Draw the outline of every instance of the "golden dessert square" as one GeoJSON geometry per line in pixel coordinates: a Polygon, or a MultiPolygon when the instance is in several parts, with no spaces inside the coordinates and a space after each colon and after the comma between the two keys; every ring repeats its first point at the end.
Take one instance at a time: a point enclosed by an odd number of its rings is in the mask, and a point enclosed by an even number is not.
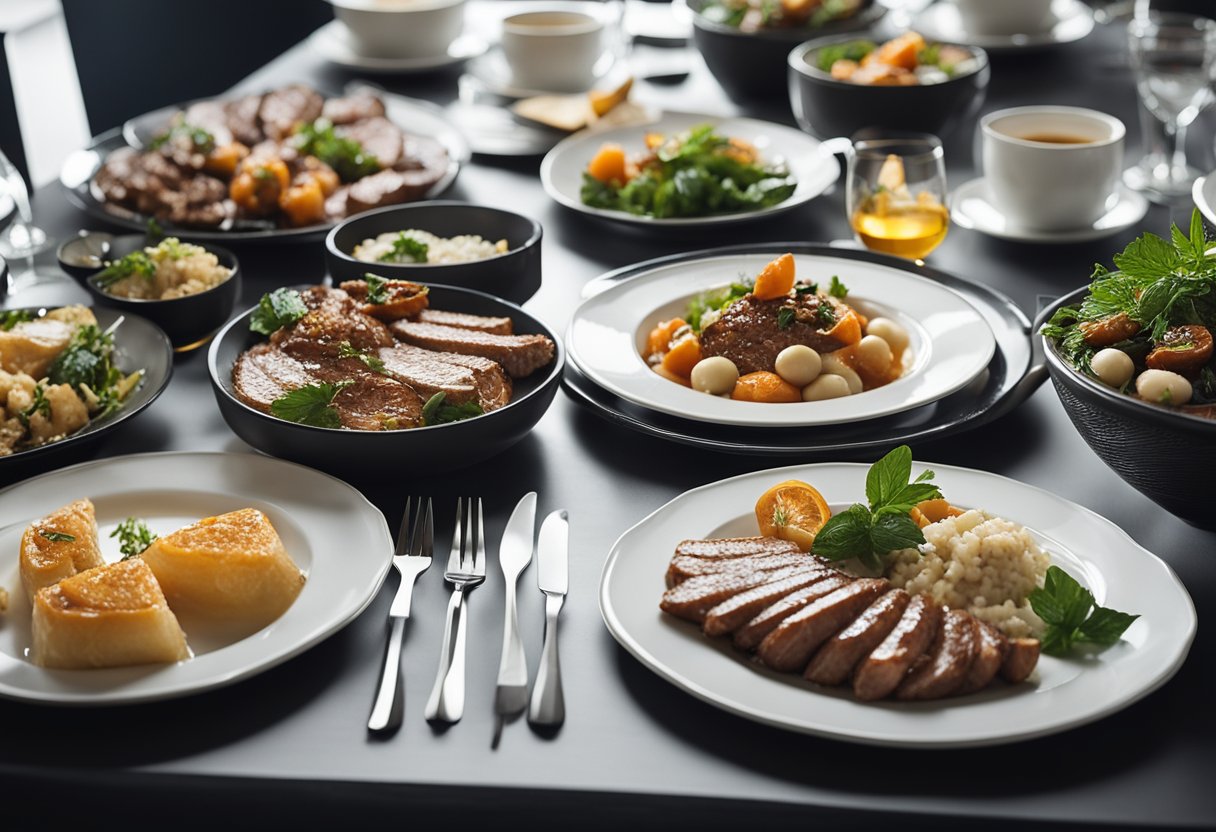
{"type": "Polygon", "coordinates": [[[24,532],[20,546],[19,565],[22,582],[27,596],[32,602],[37,591],[78,573],[104,564],[99,545],[94,505],[87,499],[80,499],[61,508],[30,525],[24,532]]]}
{"type": "Polygon", "coordinates": [[[34,598],[32,659],[38,664],[48,668],[79,669],[176,662],[190,657],[185,637],[149,566],[137,558],[89,569],[38,591],[34,598]]]}
{"type": "Polygon", "coordinates": [[[142,554],[142,558],[152,569],[171,606],[178,612],[236,621],[260,628],[277,619],[295,600],[304,585],[305,577],[287,552],[277,532],[266,515],[255,509],[247,508],[201,520],[153,542],[142,554]]]}

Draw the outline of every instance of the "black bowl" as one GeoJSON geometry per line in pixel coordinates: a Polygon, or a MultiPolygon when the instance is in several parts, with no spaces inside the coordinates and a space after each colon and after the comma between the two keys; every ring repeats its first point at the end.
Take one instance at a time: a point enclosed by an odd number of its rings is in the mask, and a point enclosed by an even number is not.
{"type": "Polygon", "coordinates": [[[489,316],[509,316],[514,322],[514,332],[546,334],[555,343],[555,360],[528,377],[515,380],[511,402],[501,408],[471,419],[429,427],[383,432],[322,428],[292,423],[263,413],[241,402],[235,395],[231,370],[241,352],[266,339],[248,330],[249,311],[234,319],[213,341],[207,357],[212,386],[223,418],[240,438],[260,451],[356,480],[383,472],[388,465],[403,465],[414,471],[425,471],[433,467],[447,470],[475,464],[499,453],[522,439],[545,413],[559,388],[565,354],[560,340],[549,327],[517,306],[481,292],[432,284],[429,299],[435,308],[489,316]]]}
{"type": "Polygon", "coordinates": [[[975,47],[953,44],[972,53],[976,59],[976,69],[943,82],[910,86],[877,86],[856,84],[833,79],[813,64],[814,53],[824,46],[855,40],[855,36],[847,35],[812,40],[801,44],[788,53],[788,93],[795,118],[802,129],[821,139],[850,136],[866,127],[926,132],[942,136],[974,116],[982,105],[991,74],[988,57],[984,50],[975,47]]]}
{"type": "MultiPolygon", "coordinates": [[[[1056,390],[1074,426],[1093,451],[1128,484],[1170,512],[1196,526],[1209,529],[1216,528],[1216,516],[1207,490],[1216,466],[1216,421],[1147,402],[1113,389],[1076,370],[1062,358],[1051,341],[1044,338],[1048,371],[1056,390]]],[[[1089,290],[1086,286],[1057,300],[1040,315],[1039,322],[1047,321],[1058,308],[1077,305],[1089,290]]]]}
{"type": "Polygon", "coordinates": [[[328,268],[335,282],[361,278],[370,271],[383,277],[473,289],[516,303],[525,303],[541,286],[541,250],[542,228],[538,222],[510,211],[455,201],[429,201],[388,207],[360,214],[339,224],[326,236],[326,257],[328,268]],[[360,243],[379,234],[403,231],[410,229],[427,231],[440,237],[474,234],[491,241],[506,239],[510,248],[506,253],[478,261],[450,264],[401,264],[371,263],[355,259],[351,253],[360,243]]]}
{"type": "Polygon", "coordinates": [[[115,296],[98,287],[92,277],[102,269],[102,261],[116,260],[149,244],[146,235],[134,234],[114,237],[103,232],[84,232],[60,246],[58,257],[61,268],[77,279],[90,293],[98,304],[108,306],[145,317],[164,330],[176,351],[185,352],[203,345],[230,317],[240,296],[241,272],[238,260],[230,250],[209,243],[199,245],[216,255],[220,264],[233,270],[231,278],[206,291],[170,300],[131,299],[115,296]],[[91,258],[100,258],[92,263],[91,258]]]}
{"type": "Polygon", "coordinates": [[[886,11],[885,5],[871,0],[864,0],[862,8],[851,18],[830,23],[817,29],[802,27],[764,29],[754,32],[744,32],[735,27],[708,19],[702,12],[710,4],[710,0],[687,0],[693,19],[692,40],[715,79],[731,99],[743,103],[758,99],[781,99],[787,94],[786,74],[787,58],[791,49],[811,37],[857,31],[867,28],[879,20],[886,11]]]}

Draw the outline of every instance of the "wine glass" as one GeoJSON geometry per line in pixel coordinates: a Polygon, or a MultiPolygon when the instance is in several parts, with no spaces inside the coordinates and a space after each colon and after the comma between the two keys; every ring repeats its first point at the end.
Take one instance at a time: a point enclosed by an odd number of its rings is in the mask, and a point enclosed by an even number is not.
{"type": "Polygon", "coordinates": [[[847,156],[847,214],[856,239],[868,249],[921,261],[945,239],[949,224],[943,147],[939,138],[928,133],[863,131],[853,137],[847,156]]]}
{"type": "Polygon", "coordinates": [[[50,247],[52,243],[43,230],[34,225],[28,191],[24,179],[21,174],[0,149],[0,179],[16,205],[17,213],[8,227],[0,235],[0,253],[10,260],[28,258],[50,247]]]}
{"type": "Polygon", "coordinates": [[[1138,163],[1124,172],[1124,183],[1158,201],[1168,201],[1188,195],[1194,180],[1203,173],[1187,163],[1185,148],[1186,129],[1213,99],[1212,85],[1216,72],[1216,20],[1180,13],[1139,10],[1128,26],[1130,60],[1136,74],[1147,153],[1138,163]]]}

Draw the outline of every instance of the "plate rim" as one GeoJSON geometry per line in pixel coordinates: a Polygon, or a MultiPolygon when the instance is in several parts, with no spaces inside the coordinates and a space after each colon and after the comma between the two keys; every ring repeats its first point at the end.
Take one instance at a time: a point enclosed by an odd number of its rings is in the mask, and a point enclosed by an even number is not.
{"type": "MultiPolygon", "coordinates": [[[[1060,18],[1050,31],[1034,34],[994,35],[970,35],[961,30],[954,34],[963,36],[967,44],[995,53],[1010,53],[1061,47],[1083,39],[1091,34],[1096,25],[1092,9],[1081,0],[1055,0],[1062,6],[1067,6],[1078,19],[1075,33],[1067,33],[1062,37],[1057,35],[1056,30],[1070,21],[1060,18]],[[1025,38],[1022,43],[1016,38],[1025,38]]],[[[946,34],[933,25],[925,27],[923,22],[939,17],[942,13],[941,4],[933,3],[916,14],[911,22],[913,28],[924,29],[930,37],[946,34]]]]}
{"type": "Polygon", "coordinates": [[[1114,227],[1102,229],[1094,227],[1061,231],[1041,231],[1027,230],[1016,232],[994,229],[983,225],[961,209],[962,198],[982,198],[986,177],[980,175],[970,179],[955,188],[951,194],[951,219],[962,228],[1007,241],[1034,244],[1067,244],[1097,241],[1123,232],[1137,225],[1148,214],[1149,200],[1142,194],[1130,188],[1120,181],[1116,186],[1121,201],[1125,199],[1136,205],[1136,216],[1127,222],[1114,227]]]}

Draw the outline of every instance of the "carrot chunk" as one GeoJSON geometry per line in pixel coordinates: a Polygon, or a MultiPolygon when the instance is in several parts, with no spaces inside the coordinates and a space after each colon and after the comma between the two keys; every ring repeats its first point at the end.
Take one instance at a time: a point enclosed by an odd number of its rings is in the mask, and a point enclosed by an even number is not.
{"type": "Polygon", "coordinates": [[[626,183],[629,178],[626,171],[626,155],[622,145],[611,143],[605,143],[587,165],[587,173],[597,180],[606,184],[615,183],[622,185],[626,183]]]}
{"type": "Polygon", "coordinates": [[[771,300],[787,295],[793,287],[795,279],[795,262],[791,253],[785,253],[767,264],[757,277],[752,294],[757,300],[771,300]]]}

